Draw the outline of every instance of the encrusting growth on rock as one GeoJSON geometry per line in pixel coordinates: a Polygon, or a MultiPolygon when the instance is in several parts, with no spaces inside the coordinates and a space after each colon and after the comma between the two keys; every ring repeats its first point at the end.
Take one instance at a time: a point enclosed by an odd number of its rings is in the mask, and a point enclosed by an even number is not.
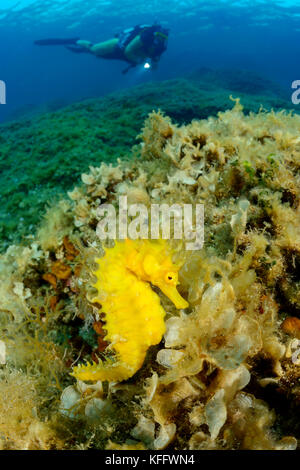
{"type": "Polygon", "coordinates": [[[48,448],[81,449],[130,448],[165,449],[172,443],[172,449],[275,449],[296,449],[299,437],[299,410],[300,226],[299,222],[300,116],[284,112],[245,114],[237,99],[233,109],[187,125],[176,125],[162,113],[150,113],[131,158],[89,167],[79,186],[68,193],[70,200],[62,200],[48,210],[37,233],[27,240],[27,245],[12,245],[0,257],[0,338],[6,349],[0,384],[0,440],[5,448],[48,448]],[[187,239],[176,240],[171,229],[171,241],[130,240],[102,243],[97,233],[99,204],[111,204],[120,214],[119,197],[127,195],[130,203],[180,205],[204,204],[204,248],[191,251],[185,249],[187,239]]]}

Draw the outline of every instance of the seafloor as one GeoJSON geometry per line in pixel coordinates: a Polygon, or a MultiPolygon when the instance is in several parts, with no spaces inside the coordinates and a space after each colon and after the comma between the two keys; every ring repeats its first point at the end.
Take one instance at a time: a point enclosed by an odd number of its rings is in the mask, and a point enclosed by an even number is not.
{"type": "Polygon", "coordinates": [[[0,217],[0,252],[16,240],[20,240],[32,232],[43,216],[46,203],[50,205],[80,180],[80,176],[91,165],[99,166],[100,162],[116,162],[118,158],[128,157],[146,118],[151,111],[159,109],[171,118],[177,124],[189,123],[192,119],[205,119],[232,107],[230,96],[240,97],[246,114],[252,111],[256,112],[262,107],[268,110],[295,109],[290,101],[275,84],[248,72],[227,70],[218,72],[207,69],[202,69],[185,78],[145,84],[101,98],[83,101],[55,111],[53,109],[58,106],[57,102],[45,105],[40,109],[32,109],[20,117],[21,110],[12,115],[12,121],[0,127],[0,194],[1,198],[0,217]]]}
{"type": "MultiPolygon", "coordinates": [[[[1,182],[0,332],[0,447],[4,449],[295,449],[299,446],[300,366],[300,184],[300,115],[291,112],[292,105],[276,86],[262,79],[239,72],[201,70],[186,78],[147,84],[99,99],[84,101],[59,110],[23,118],[1,126],[0,148],[1,182]],[[111,278],[105,278],[106,294],[101,283],[95,288],[95,258],[103,256],[103,246],[96,233],[99,216],[97,209],[100,203],[112,203],[117,211],[119,196],[126,195],[130,203],[204,204],[205,210],[205,243],[201,250],[185,251],[185,240],[170,242],[169,250],[180,269],[178,291],[188,303],[188,308],[177,309],[155,284],[134,271],[126,269],[128,261],[119,257],[111,278]],[[128,334],[133,342],[132,355],[136,354],[142,339],[139,330],[146,322],[158,341],[150,343],[145,360],[128,380],[101,381],[77,380],[69,374],[78,363],[93,362],[95,368],[119,366],[120,357],[114,354],[128,334]],[[101,303],[117,295],[124,281],[124,295],[114,307],[116,312],[102,311],[101,303]],[[135,274],[148,296],[136,300],[130,282],[135,274]],[[151,312],[163,312],[165,332],[161,335],[151,312]]],[[[150,241],[145,248],[152,270],[156,262],[153,246],[150,241]]]]}

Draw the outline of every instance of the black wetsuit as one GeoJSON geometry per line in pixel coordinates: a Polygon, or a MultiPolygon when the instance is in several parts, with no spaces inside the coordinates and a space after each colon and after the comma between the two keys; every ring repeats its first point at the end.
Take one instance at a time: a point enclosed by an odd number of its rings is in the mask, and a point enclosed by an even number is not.
{"type": "Polygon", "coordinates": [[[150,58],[148,59],[158,60],[163,53],[167,48],[168,30],[165,29],[158,25],[138,25],[133,28],[130,28],[115,36],[119,38],[116,52],[117,58],[123,57],[121,59],[131,63],[126,57],[125,52],[126,48],[135,37],[140,36],[143,46],[145,54],[145,57],[150,58]],[[162,40],[156,36],[158,34],[164,36],[166,40],[162,40]]]}
{"type": "MultiPolygon", "coordinates": [[[[167,43],[169,31],[161,26],[159,25],[138,25],[134,27],[127,29],[116,35],[118,42],[116,46],[111,52],[104,57],[110,59],[115,59],[128,62],[131,65],[125,71],[125,73],[131,68],[136,66],[137,64],[129,60],[126,56],[125,52],[128,45],[138,36],[140,36],[145,57],[154,61],[157,62],[162,54],[167,48],[167,43]]],[[[64,39],[58,38],[51,38],[48,39],[34,41],[36,45],[42,46],[63,45],[71,51],[75,53],[84,53],[88,52],[87,49],[77,44],[79,38],[64,39]]]]}

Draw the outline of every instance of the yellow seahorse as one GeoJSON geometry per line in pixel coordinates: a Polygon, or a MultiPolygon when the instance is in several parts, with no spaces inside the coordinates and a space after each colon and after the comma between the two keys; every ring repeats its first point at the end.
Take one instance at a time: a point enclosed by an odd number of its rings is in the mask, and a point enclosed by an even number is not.
{"type": "Polygon", "coordinates": [[[158,287],[174,304],[179,309],[186,308],[188,304],[177,291],[179,266],[174,264],[171,258],[172,252],[166,240],[151,241],[147,240],[126,240],[124,241],[116,241],[114,247],[106,249],[104,257],[96,260],[100,268],[94,273],[97,278],[95,286],[98,292],[94,301],[101,304],[102,310],[106,317],[106,326],[107,334],[105,339],[116,354],[116,360],[75,366],[71,375],[82,381],[109,381],[120,382],[133,376],[142,366],[148,348],[160,342],[165,332],[164,316],[165,312],[161,305],[159,296],[152,290],[150,284],[158,287]]]}

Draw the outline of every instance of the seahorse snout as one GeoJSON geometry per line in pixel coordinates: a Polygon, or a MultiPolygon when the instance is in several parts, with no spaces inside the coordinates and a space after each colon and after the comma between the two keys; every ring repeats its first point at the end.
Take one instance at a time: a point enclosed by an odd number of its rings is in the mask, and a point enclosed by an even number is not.
{"type": "Polygon", "coordinates": [[[163,283],[158,283],[157,285],[162,292],[171,300],[177,309],[183,309],[188,308],[189,304],[179,293],[175,285],[165,283],[161,282],[163,283]]]}

